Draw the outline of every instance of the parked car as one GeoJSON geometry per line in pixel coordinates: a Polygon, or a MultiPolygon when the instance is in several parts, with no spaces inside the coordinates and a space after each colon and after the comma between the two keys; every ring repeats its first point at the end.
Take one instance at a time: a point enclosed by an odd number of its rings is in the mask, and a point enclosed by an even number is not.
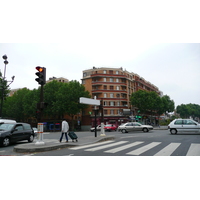
{"type": "MultiPolygon", "coordinates": [[[[96,128],[97,131],[100,131],[101,129],[101,125],[98,125],[96,128]]],[[[95,131],[95,127],[93,127],[89,129],[91,130],[89,131],[94,132],[95,131]]]]}
{"type": "Polygon", "coordinates": [[[3,123],[1,124],[0,125],[0,145],[2,146],[6,146],[10,145],[10,143],[24,140],[28,140],[28,142],[33,142],[34,138],[34,132],[30,124],[24,123],[3,123]]]}
{"type": "Polygon", "coordinates": [[[176,119],[172,121],[168,126],[168,128],[171,134],[176,134],[180,132],[195,133],[200,133],[200,124],[195,121],[191,119],[176,119]]]}
{"type": "Polygon", "coordinates": [[[116,131],[117,130],[117,126],[113,124],[106,124],[104,127],[105,131],[112,131],[112,130],[116,131]]]}
{"type": "Polygon", "coordinates": [[[147,132],[151,130],[153,130],[153,126],[147,125],[143,125],[137,122],[130,122],[123,124],[118,127],[118,131],[121,131],[123,133],[128,133],[130,131],[140,131],[147,132]]]}

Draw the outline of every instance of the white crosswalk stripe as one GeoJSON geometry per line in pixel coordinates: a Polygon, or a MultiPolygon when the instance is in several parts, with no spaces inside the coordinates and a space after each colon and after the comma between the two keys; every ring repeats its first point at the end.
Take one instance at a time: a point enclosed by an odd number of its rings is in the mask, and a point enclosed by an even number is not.
{"type": "Polygon", "coordinates": [[[80,146],[76,147],[68,148],[72,150],[77,150],[86,148],[90,147],[97,146],[104,144],[110,143],[114,141],[106,141],[104,142],[98,143],[87,145],[80,146]]]}
{"type": "Polygon", "coordinates": [[[111,143],[113,144],[104,145],[102,146],[89,149],[84,150],[86,151],[95,151],[110,147],[118,145],[129,142],[127,141],[119,141],[121,142],[111,143]]]}
{"type": "Polygon", "coordinates": [[[200,156],[200,144],[196,144],[192,143],[190,146],[190,147],[186,155],[187,156],[200,156]]]}
{"type": "Polygon", "coordinates": [[[126,149],[143,143],[145,142],[138,142],[140,141],[129,144],[116,148],[109,150],[103,152],[110,153],[115,153],[126,149]]]}
{"type": "MultiPolygon", "coordinates": [[[[69,148],[71,150],[77,150],[82,149],[85,151],[94,152],[100,150],[102,150],[108,148],[108,150],[105,150],[104,153],[110,153],[114,154],[121,151],[127,151],[123,154],[132,155],[140,155],[146,152],[147,151],[152,149],[157,146],[161,144],[163,142],[152,142],[148,144],[145,145],[144,143],[146,142],[142,141],[134,141],[136,142],[125,144],[129,141],[121,141],[117,142],[113,141],[106,141],[104,142],[98,143],[80,146],[69,148]],[[130,151],[130,148],[133,147],[137,146],[140,145],[139,147],[134,148],[134,150],[130,151]],[[118,148],[113,146],[117,146],[118,144],[118,148]]],[[[156,154],[154,150],[154,154],[150,153],[153,156],[169,156],[173,154],[178,148],[181,144],[182,143],[172,143],[165,145],[165,147],[160,146],[159,149],[156,154]]],[[[200,156],[200,144],[196,144],[192,143],[189,148],[186,156],[200,156]]]]}
{"type": "Polygon", "coordinates": [[[179,147],[181,143],[171,143],[164,148],[154,155],[155,156],[169,156],[179,147]]]}
{"type": "Polygon", "coordinates": [[[132,155],[139,155],[145,152],[158,145],[162,143],[160,142],[153,142],[149,144],[137,149],[127,153],[125,154],[132,155]]]}

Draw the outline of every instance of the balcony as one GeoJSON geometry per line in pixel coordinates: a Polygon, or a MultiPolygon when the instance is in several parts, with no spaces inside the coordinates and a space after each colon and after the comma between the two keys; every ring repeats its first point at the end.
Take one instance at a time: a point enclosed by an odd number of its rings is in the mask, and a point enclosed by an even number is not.
{"type": "Polygon", "coordinates": [[[126,75],[118,74],[105,74],[101,73],[97,73],[95,74],[91,74],[91,77],[110,77],[123,78],[127,78],[126,75]]]}

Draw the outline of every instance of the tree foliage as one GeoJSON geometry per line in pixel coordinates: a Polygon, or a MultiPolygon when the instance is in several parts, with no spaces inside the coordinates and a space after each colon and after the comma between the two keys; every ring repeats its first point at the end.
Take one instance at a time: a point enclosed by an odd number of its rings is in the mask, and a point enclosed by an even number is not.
{"type": "MultiPolygon", "coordinates": [[[[44,116],[46,116],[50,119],[61,119],[64,115],[68,115],[72,117],[80,112],[80,110],[88,106],[79,103],[79,97],[90,97],[89,92],[85,90],[85,87],[76,81],[71,81],[67,83],[58,82],[54,80],[54,81],[50,82],[44,86],[44,102],[48,104],[44,111],[44,116]]],[[[40,94],[41,86],[37,89],[30,90],[26,88],[20,89],[15,92],[13,96],[7,98],[4,105],[4,116],[15,119],[18,121],[25,121],[29,118],[33,118],[36,117],[36,106],[40,99],[40,94]]]]}
{"type": "Polygon", "coordinates": [[[160,115],[166,112],[170,112],[174,111],[174,101],[170,99],[170,97],[166,95],[162,97],[159,96],[156,92],[152,91],[139,90],[136,92],[132,93],[131,98],[131,104],[139,109],[141,113],[146,114],[144,113],[150,112],[151,114],[155,113],[154,114],[160,115]]]}
{"type": "Polygon", "coordinates": [[[195,119],[196,117],[200,118],[200,105],[196,104],[193,104],[189,103],[191,104],[182,104],[177,106],[176,111],[179,115],[180,113],[180,117],[185,118],[193,117],[191,118],[195,119]]]}

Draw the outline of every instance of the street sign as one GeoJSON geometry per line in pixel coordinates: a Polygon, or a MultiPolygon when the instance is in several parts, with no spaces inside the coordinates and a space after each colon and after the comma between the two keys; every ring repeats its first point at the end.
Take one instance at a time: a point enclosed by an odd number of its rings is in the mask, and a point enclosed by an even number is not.
{"type": "Polygon", "coordinates": [[[100,100],[92,99],[90,98],[80,97],[79,102],[82,104],[86,104],[99,106],[100,104],[100,100]]]}

